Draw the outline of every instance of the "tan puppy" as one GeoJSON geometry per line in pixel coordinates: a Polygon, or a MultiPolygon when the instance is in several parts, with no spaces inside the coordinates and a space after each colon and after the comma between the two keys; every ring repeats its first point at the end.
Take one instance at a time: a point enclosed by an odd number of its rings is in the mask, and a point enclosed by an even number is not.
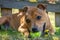
{"type": "Polygon", "coordinates": [[[19,15],[23,17],[21,17],[20,21],[21,25],[19,26],[18,31],[23,32],[21,33],[25,33],[23,34],[28,37],[29,35],[30,30],[31,31],[35,31],[31,29],[35,29],[33,28],[37,29],[42,32],[43,30],[44,23],[47,23],[45,25],[45,29],[48,29],[50,34],[54,34],[54,30],[52,26],[51,25],[50,20],[46,12],[46,7],[42,4],[38,4],[37,7],[31,6],[24,7],[23,12],[22,11],[19,15]],[[22,16],[22,15],[23,15],[24,16],[22,16]]]}

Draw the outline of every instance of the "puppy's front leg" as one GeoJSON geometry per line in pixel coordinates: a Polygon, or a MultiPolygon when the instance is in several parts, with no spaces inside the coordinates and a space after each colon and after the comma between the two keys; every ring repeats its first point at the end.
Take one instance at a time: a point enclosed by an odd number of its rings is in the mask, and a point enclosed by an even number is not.
{"type": "Polygon", "coordinates": [[[23,27],[25,24],[24,23],[20,25],[18,29],[19,32],[23,33],[25,37],[29,37],[29,33],[28,28],[23,28],[23,27]]]}

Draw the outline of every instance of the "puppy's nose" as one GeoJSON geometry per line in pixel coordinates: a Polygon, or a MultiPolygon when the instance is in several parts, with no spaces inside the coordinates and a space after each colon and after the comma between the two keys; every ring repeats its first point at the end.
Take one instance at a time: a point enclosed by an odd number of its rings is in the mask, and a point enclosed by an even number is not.
{"type": "Polygon", "coordinates": [[[37,32],[40,31],[36,28],[32,28],[32,32],[37,32]]]}
{"type": "Polygon", "coordinates": [[[26,22],[29,23],[32,21],[30,19],[26,19],[26,22]]]}

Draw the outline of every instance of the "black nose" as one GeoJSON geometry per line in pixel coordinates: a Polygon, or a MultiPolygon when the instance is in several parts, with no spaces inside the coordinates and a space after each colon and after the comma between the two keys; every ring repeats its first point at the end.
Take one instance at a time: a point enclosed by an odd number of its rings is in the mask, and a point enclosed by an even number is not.
{"type": "Polygon", "coordinates": [[[32,28],[32,31],[33,33],[36,32],[40,31],[36,28],[32,28]]]}
{"type": "Polygon", "coordinates": [[[26,19],[26,22],[29,23],[32,21],[30,19],[26,19]]]}

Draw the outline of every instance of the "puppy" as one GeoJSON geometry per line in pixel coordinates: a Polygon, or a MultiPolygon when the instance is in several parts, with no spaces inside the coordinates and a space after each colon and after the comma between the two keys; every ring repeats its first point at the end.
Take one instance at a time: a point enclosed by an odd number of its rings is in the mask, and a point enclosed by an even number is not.
{"type": "Polygon", "coordinates": [[[22,32],[26,37],[29,37],[30,32],[33,31],[37,30],[42,32],[43,34],[44,30],[48,29],[46,30],[49,30],[49,33],[53,35],[55,31],[54,30],[54,29],[51,24],[50,21],[48,14],[46,12],[46,6],[43,4],[38,4],[37,7],[32,6],[28,6],[24,7],[22,12],[19,14],[18,15],[22,16],[20,20],[20,25],[18,29],[18,31],[22,32]]]}

